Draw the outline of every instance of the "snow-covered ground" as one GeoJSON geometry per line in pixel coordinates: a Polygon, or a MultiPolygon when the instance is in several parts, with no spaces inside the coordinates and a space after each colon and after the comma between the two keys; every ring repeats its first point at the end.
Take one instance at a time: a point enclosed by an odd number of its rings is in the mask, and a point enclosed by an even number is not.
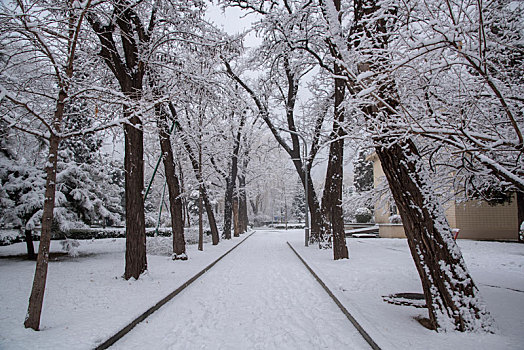
{"type": "MultiPolygon", "coordinates": [[[[384,349],[523,349],[524,338],[524,245],[515,243],[458,241],[467,263],[498,326],[497,334],[436,333],[423,328],[415,318],[426,316],[426,309],[387,304],[381,296],[403,292],[421,292],[420,283],[405,240],[397,239],[348,239],[351,259],[333,262],[330,251],[321,251],[313,247],[303,248],[303,230],[264,230],[255,234],[179,295],[116,344],[117,348],[185,349],[189,348],[234,349],[256,348],[261,349],[288,348],[294,349],[343,348],[357,349],[366,347],[349,322],[312,278],[286,244],[288,240],[335,292],[345,306],[384,349]]],[[[204,252],[198,252],[194,245],[188,246],[189,261],[173,261],[166,255],[157,255],[162,249],[154,249],[148,256],[148,273],[137,281],[122,280],[125,243],[123,239],[110,239],[82,242],[79,248],[80,257],[61,256],[50,263],[41,326],[42,330],[37,332],[23,328],[35,263],[17,258],[0,258],[0,349],[90,349],[106,339],[240,241],[244,237],[222,242],[217,247],[206,243],[204,252]]],[[[0,248],[0,257],[25,252],[24,242],[0,248]]],[[[160,247],[162,242],[147,239],[149,247],[160,247]]],[[[52,241],[52,251],[61,251],[60,242],[52,241]]]]}
{"type": "MultiPolygon", "coordinates": [[[[91,349],[111,336],[239,242],[247,236],[243,235],[230,241],[221,241],[217,247],[206,243],[203,253],[198,251],[196,245],[189,245],[187,249],[189,261],[172,261],[169,255],[158,255],[148,254],[148,272],[138,280],[125,281],[122,277],[124,269],[125,239],[106,239],[91,241],[82,241],[78,249],[79,257],[61,256],[49,263],[48,277],[41,322],[41,331],[36,332],[23,327],[34,271],[34,262],[21,259],[0,259],[0,349],[91,349]]],[[[25,252],[25,243],[18,243],[10,246],[0,247],[0,257],[25,252]]],[[[162,252],[161,243],[165,238],[148,238],[148,245],[155,248],[155,252],[162,252]]],[[[62,252],[61,241],[51,241],[51,252],[62,252]]]]}
{"type": "Polygon", "coordinates": [[[132,332],[114,345],[116,349],[276,349],[370,349],[365,341],[310,274],[285,243],[285,235],[280,231],[259,231],[241,246],[173,300],[157,313],[151,316],[147,323],[140,324],[132,332]]]}
{"type": "Polygon", "coordinates": [[[343,304],[382,348],[403,349],[524,349],[524,244],[462,240],[458,241],[471,274],[480,290],[488,309],[495,318],[497,329],[496,334],[468,334],[457,332],[437,333],[421,326],[417,319],[423,317],[428,317],[426,309],[390,304],[383,301],[383,296],[407,292],[422,293],[422,287],[405,239],[347,238],[351,259],[339,261],[332,261],[332,252],[303,247],[302,233],[299,238],[290,241],[293,245],[330,288],[339,296],[343,304]]]}

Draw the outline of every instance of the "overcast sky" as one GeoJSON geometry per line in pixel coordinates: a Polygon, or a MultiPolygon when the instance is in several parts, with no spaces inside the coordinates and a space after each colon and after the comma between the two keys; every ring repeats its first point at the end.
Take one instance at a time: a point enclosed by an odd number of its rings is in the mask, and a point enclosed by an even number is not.
{"type": "MultiPolygon", "coordinates": [[[[242,33],[250,29],[252,22],[256,21],[256,16],[253,14],[246,15],[247,11],[244,11],[238,8],[227,8],[224,12],[220,7],[215,4],[208,3],[208,8],[206,12],[206,18],[230,34],[237,34],[242,33]]],[[[261,38],[256,37],[255,33],[251,31],[246,38],[244,43],[245,47],[250,48],[257,46],[262,42],[261,38]]]]}

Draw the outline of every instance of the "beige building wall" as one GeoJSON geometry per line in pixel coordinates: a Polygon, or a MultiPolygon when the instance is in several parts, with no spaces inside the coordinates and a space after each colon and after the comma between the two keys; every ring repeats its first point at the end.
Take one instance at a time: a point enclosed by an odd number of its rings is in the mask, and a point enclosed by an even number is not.
{"type": "Polygon", "coordinates": [[[387,223],[389,224],[379,224],[379,237],[384,238],[406,238],[404,228],[402,224],[391,224],[387,223]]]}
{"type": "Polygon", "coordinates": [[[492,206],[482,201],[470,201],[455,204],[456,222],[456,227],[460,229],[459,238],[468,239],[487,240],[485,239],[518,240],[518,218],[517,201],[514,197],[510,204],[505,204],[492,206]]]}
{"type": "MultiPolygon", "coordinates": [[[[460,228],[459,239],[494,240],[518,240],[518,211],[516,198],[515,198],[508,204],[492,206],[482,201],[469,201],[462,203],[451,202],[444,205],[445,210],[445,214],[451,228],[460,228]]],[[[386,206],[381,207],[375,205],[374,216],[375,214],[375,221],[379,226],[379,237],[388,238],[406,238],[402,225],[389,223],[390,209],[386,206]]],[[[379,160],[375,153],[366,158],[373,162],[374,176],[374,186],[378,187],[384,176],[384,173],[379,160]]]]}
{"type": "MultiPolygon", "coordinates": [[[[373,162],[373,175],[374,187],[377,188],[380,184],[385,175],[381,166],[381,164],[375,152],[365,159],[373,162]]],[[[389,222],[390,211],[388,206],[386,205],[379,207],[376,203],[374,213],[375,222],[378,224],[388,224],[389,222]]]]}

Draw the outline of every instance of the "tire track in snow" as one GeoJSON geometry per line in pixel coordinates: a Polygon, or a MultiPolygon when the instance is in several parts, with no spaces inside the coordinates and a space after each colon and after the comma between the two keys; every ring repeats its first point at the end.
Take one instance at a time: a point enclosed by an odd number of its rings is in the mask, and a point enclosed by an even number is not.
{"type": "Polygon", "coordinates": [[[274,231],[260,231],[220,262],[210,271],[145,321],[140,324],[113,347],[117,349],[142,349],[146,348],[165,349],[353,349],[369,349],[370,347],[319,285],[285,244],[286,236],[284,232],[274,231]]]}

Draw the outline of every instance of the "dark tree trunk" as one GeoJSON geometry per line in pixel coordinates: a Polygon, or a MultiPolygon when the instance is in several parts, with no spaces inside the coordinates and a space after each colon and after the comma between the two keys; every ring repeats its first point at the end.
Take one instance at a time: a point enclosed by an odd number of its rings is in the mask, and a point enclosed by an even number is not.
{"type": "MultiPolygon", "coordinates": [[[[411,139],[397,139],[385,137],[383,132],[374,137],[377,153],[403,222],[408,244],[420,277],[429,313],[430,323],[436,330],[453,328],[460,331],[473,331],[484,330],[491,331],[492,319],[480,300],[479,293],[467,269],[460,250],[453,239],[452,233],[441,206],[433,191],[424,161],[411,139]]],[[[354,23],[350,37],[366,39],[363,46],[359,40],[353,40],[352,45],[362,54],[363,62],[356,62],[359,71],[388,72],[390,58],[387,53],[389,26],[395,25],[394,9],[387,9],[392,16],[387,21],[380,3],[376,0],[355,0],[354,5],[354,23]]],[[[364,84],[378,86],[374,94],[380,98],[361,109],[367,116],[370,129],[379,117],[393,121],[399,118],[396,86],[386,73],[382,78],[363,80],[364,84]]],[[[351,76],[347,76],[347,87],[352,94],[356,95],[361,90],[351,76]]],[[[326,18],[330,21],[329,13],[324,9],[326,18]]]]}
{"type": "Polygon", "coordinates": [[[167,115],[161,106],[157,106],[156,110],[159,120],[159,133],[160,143],[169,194],[170,209],[173,238],[173,258],[187,260],[185,245],[184,231],[183,208],[179,180],[176,174],[173,153],[170,138],[170,131],[168,125],[167,115]]]}
{"type": "Polygon", "coordinates": [[[522,242],[522,239],[520,233],[520,228],[524,220],[524,193],[520,192],[517,192],[517,200],[518,220],[518,240],[522,242]]]}
{"type": "MultiPolygon", "coordinates": [[[[333,237],[333,255],[335,260],[344,259],[348,258],[348,250],[346,244],[344,228],[344,221],[342,205],[343,167],[344,137],[346,134],[343,128],[344,118],[344,109],[342,105],[345,95],[345,79],[334,78],[334,115],[333,126],[327,172],[324,191],[324,195],[322,204],[325,209],[326,216],[331,225],[331,230],[333,237]]],[[[331,46],[331,54],[335,60],[334,67],[334,76],[340,76],[344,74],[343,69],[338,62],[342,59],[336,48],[331,46]]],[[[340,0],[333,0],[336,10],[340,11],[340,0]]]]}
{"type": "MultiPolygon", "coordinates": [[[[199,183],[199,188],[198,209],[198,215],[199,231],[198,250],[203,251],[203,205],[202,194],[203,192],[202,183],[199,183]]],[[[202,167],[202,151],[200,147],[199,150],[198,160],[199,168],[199,172],[202,167]]]]}
{"type": "Polygon", "coordinates": [[[242,135],[242,130],[244,126],[245,122],[245,115],[246,114],[242,113],[240,122],[234,143],[231,162],[231,166],[230,170],[229,175],[226,179],[226,189],[224,205],[224,222],[223,237],[226,239],[231,239],[231,224],[233,205],[233,198],[235,187],[236,180],[238,172],[238,158],[240,147],[240,143],[242,135]]]}
{"type": "Polygon", "coordinates": [[[226,180],[226,189],[224,203],[224,220],[223,235],[222,235],[224,239],[231,239],[232,214],[233,206],[233,194],[235,187],[235,182],[233,177],[232,179],[233,173],[233,168],[236,174],[236,161],[234,166],[232,163],[231,171],[229,175],[226,180]]]}
{"type": "Polygon", "coordinates": [[[255,200],[250,200],[250,204],[253,212],[253,215],[258,215],[259,207],[259,198],[260,194],[257,194],[255,200]]]}
{"type": "MultiPolygon", "coordinates": [[[[139,118],[135,116],[129,119],[129,124],[124,124],[125,144],[124,166],[125,170],[125,196],[126,218],[126,242],[125,267],[124,278],[127,279],[133,278],[138,279],[141,273],[147,270],[146,245],[144,204],[143,194],[144,186],[143,138],[142,124],[139,118]]],[[[124,116],[129,117],[129,111],[127,107],[124,107],[124,116]]]]}
{"type": "MultiPolygon", "coordinates": [[[[212,241],[213,246],[219,244],[219,235],[214,214],[213,209],[208,196],[207,189],[203,181],[200,168],[199,161],[195,155],[190,145],[185,138],[186,137],[181,136],[181,140],[191,162],[193,170],[198,181],[200,186],[200,194],[202,198],[208,219],[211,231],[212,241]]],[[[180,132],[183,132],[181,125],[178,123],[178,119],[175,107],[172,103],[169,103],[169,109],[174,120],[175,120],[176,126],[180,132]]]]}
{"type": "Polygon", "coordinates": [[[28,229],[25,229],[25,240],[27,248],[27,253],[28,259],[32,260],[36,260],[37,256],[35,253],[34,247],[33,243],[32,230],[28,229]]]}
{"type": "Polygon", "coordinates": [[[412,255],[421,279],[431,324],[437,329],[446,327],[450,319],[455,329],[461,331],[471,331],[481,329],[491,331],[492,320],[478,296],[479,292],[470,275],[452,233],[438,200],[434,195],[424,169],[424,162],[412,141],[380,140],[389,147],[377,147],[376,150],[403,222],[404,228],[412,255]]]}
{"type": "Polygon", "coordinates": [[[308,183],[306,184],[305,179],[306,181],[305,174],[301,161],[297,161],[293,161],[296,170],[304,187],[304,189],[307,184],[308,188],[308,195],[307,202],[309,209],[311,217],[311,231],[310,242],[313,243],[323,241],[325,241],[329,231],[324,212],[323,211],[320,205],[314,188],[309,169],[307,170],[308,174],[308,183]]]}
{"type": "MultiPolygon", "coordinates": [[[[186,198],[182,198],[182,201],[183,215],[182,215],[184,223],[184,226],[190,227],[191,226],[190,217],[189,213],[188,202],[186,198]]],[[[184,182],[184,178],[181,164],[178,161],[178,168],[180,176],[180,179],[181,193],[185,192],[184,182]]]]}
{"type": "MultiPolygon", "coordinates": [[[[127,1],[117,1],[113,3],[115,18],[110,24],[104,25],[95,12],[89,12],[87,18],[101,45],[100,55],[119,83],[121,90],[131,101],[139,102],[142,95],[143,79],[147,65],[142,59],[141,51],[149,45],[150,33],[156,22],[155,12],[153,8],[149,21],[149,29],[142,25],[140,18],[133,7],[130,7],[127,1]],[[117,48],[118,40],[122,44],[121,49],[117,48]],[[116,41],[114,35],[120,35],[116,41]]],[[[124,166],[125,170],[126,227],[126,263],[124,275],[124,279],[137,278],[147,269],[145,221],[143,191],[144,187],[143,138],[142,122],[138,116],[133,114],[133,106],[124,106],[124,118],[128,118],[128,123],[124,124],[125,144],[124,166]]]]}
{"type": "Polygon", "coordinates": [[[232,210],[233,214],[233,223],[234,233],[234,237],[239,237],[239,236],[241,232],[240,222],[239,213],[239,203],[238,198],[236,195],[233,199],[233,206],[232,210]]]}
{"type": "Polygon", "coordinates": [[[248,220],[247,199],[245,187],[246,183],[245,175],[241,175],[238,177],[239,183],[239,194],[238,192],[239,198],[238,202],[239,208],[239,215],[240,233],[247,232],[248,228],[248,220]]]}
{"type": "Polygon", "coordinates": [[[208,219],[210,226],[212,238],[212,244],[216,246],[219,242],[219,235],[213,210],[213,208],[210,202],[206,187],[201,181],[203,180],[199,180],[202,184],[201,191],[201,195],[203,200],[205,209],[208,219]]]}
{"type": "MultiPolygon", "coordinates": [[[[42,218],[40,243],[39,247],[34,278],[29,301],[28,309],[24,324],[25,328],[31,328],[39,331],[40,319],[42,309],[47,275],[51,234],[51,230],[53,219],[53,213],[55,204],[56,184],[57,158],[58,149],[60,141],[59,137],[52,133],[49,142],[49,152],[48,161],[46,167],[46,178],[45,197],[42,218]]],[[[55,120],[59,120],[55,125],[56,130],[59,131],[63,114],[64,102],[66,95],[62,90],[60,93],[59,102],[55,111],[55,120]]]]}
{"type": "MultiPolygon", "coordinates": [[[[344,111],[342,105],[345,93],[345,81],[341,79],[335,79],[335,99],[334,112],[333,133],[332,131],[333,140],[330,145],[330,149],[326,182],[326,186],[324,190],[324,194],[323,206],[325,203],[326,212],[331,225],[331,230],[333,237],[333,254],[335,260],[346,259],[349,257],[345,239],[343,211],[342,206],[343,164],[344,137],[346,134],[343,129],[344,117],[344,111]]],[[[335,62],[334,68],[335,76],[343,74],[342,67],[335,62]]],[[[340,11],[340,0],[335,0],[336,9],[340,11]]],[[[340,58],[338,55],[334,54],[335,58],[340,58]]]]}
{"type": "Polygon", "coordinates": [[[199,188],[199,193],[200,193],[198,201],[198,220],[199,226],[198,224],[199,229],[198,248],[199,251],[203,251],[203,204],[202,197],[201,192],[202,194],[202,189],[200,185],[199,188]]]}

